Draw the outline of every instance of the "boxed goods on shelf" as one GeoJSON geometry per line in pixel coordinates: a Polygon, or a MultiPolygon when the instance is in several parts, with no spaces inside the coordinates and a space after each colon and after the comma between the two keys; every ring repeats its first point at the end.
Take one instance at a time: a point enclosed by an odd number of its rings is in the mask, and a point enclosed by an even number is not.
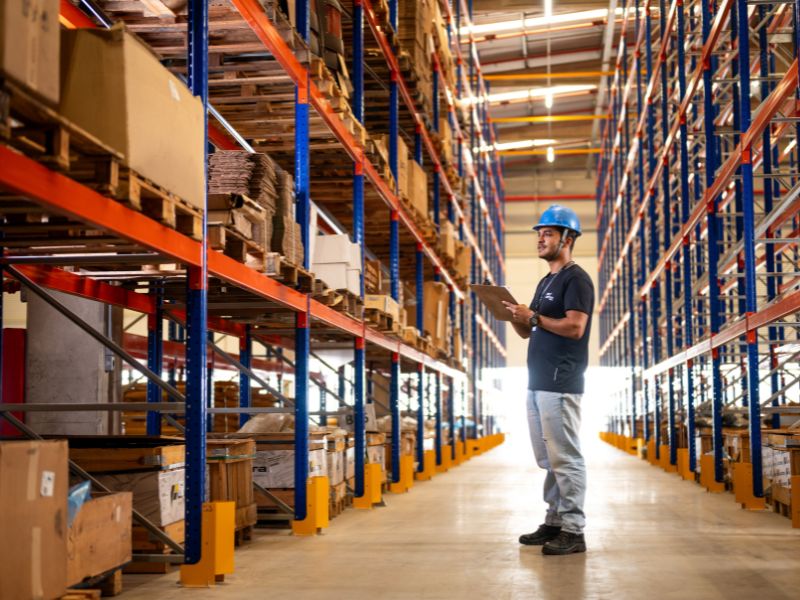
{"type": "Polygon", "coordinates": [[[441,221],[440,228],[440,245],[442,250],[443,256],[451,260],[456,260],[456,232],[454,224],[450,221],[445,219],[441,221]]]}
{"type": "Polygon", "coordinates": [[[67,584],[67,523],[68,451],[65,441],[11,441],[0,443],[0,527],[3,543],[0,547],[0,599],[56,598],[62,594],[67,584]]]}
{"type": "Polygon", "coordinates": [[[460,242],[456,242],[456,250],[455,269],[457,274],[464,279],[469,280],[471,267],[472,249],[469,245],[460,242]]]}
{"type": "Polygon", "coordinates": [[[180,468],[145,471],[134,473],[120,473],[100,474],[94,475],[99,482],[112,491],[128,491],[133,493],[133,508],[157,526],[162,527],[183,519],[185,508],[185,468],[180,468]]]}
{"type": "Polygon", "coordinates": [[[428,213],[428,188],[427,175],[424,169],[415,160],[410,160],[408,168],[408,200],[420,219],[426,220],[428,213]]]}
{"type": "Polygon", "coordinates": [[[447,116],[441,116],[439,122],[439,135],[441,142],[441,153],[440,157],[443,162],[448,164],[453,162],[453,138],[449,120],[447,116]]]}
{"type": "Polygon", "coordinates": [[[312,266],[312,270],[318,278],[325,282],[332,289],[345,289],[354,294],[360,294],[361,284],[361,249],[359,245],[352,242],[347,234],[318,236],[315,239],[314,254],[312,266]]]}
{"type": "Polygon", "coordinates": [[[79,583],[85,579],[103,574],[129,562],[132,556],[132,493],[128,492],[110,493],[99,493],[82,505],[69,528],[67,543],[67,585],[71,586],[79,583]]]}
{"type": "Polygon", "coordinates": [[[399,310],[399,305],[390,295],[368,294],[364,298],[364,307],[366,310],[373,309],[377,310],[391,317],[396,320],[400,319],[399,310]]]}
{"type": "MultiPolygon", "coordinates": [[[[447,336],[449,319],[448,312],[449,292],[446,284],[439,282],[430,282],[425,282],[423,290],[424,314],[423,330],[432,336],[433,343],[437,348],[446,349],[449,341],[447,336]]],[[[416,310],[408,310],[409,326],[418,327],[416,319],[416,310]]]]}
{"type": "Polygon", "coordinates": [[[59,0],[37,0],[33,2],[23,2],[12,0],[0,0],[0,75],[12,79],[51,103],[57,103],[59,99],[60,30],[59,23],[59,0]]]}
{"type": "MultiPolygon", "coordinates": [[[[410,162],[407,145],[401,135],[397,135],[397,158],[398,162],[397,169],[397,189],[400,197],[408,197],[409,189],[409,176],[408,171],[410,162]]],[[[377,137],[377,143],[378,147],[386,150],[386,162],[389,163],[389,153],[390,143],[388,134],[377,137]]]]}
{"type": "Polygon", "coordinates": [[[329,429],[327,433],[327,473],[329,480],[330,486],[336,486],[345,481],[347,436],[345,431],[340,429],[329,429]]]}
{"type": "Polygon", "coordinates": [[[205,175],[204,112],[202,104],[178,77],[168,71],[147,46],[121,28],[116,27],[109,30],[93,29],[63,30],[61,34],[61,87],[60,110],[64,116],[123,155],[127,166],[197,209],[203,209],[205,193],[205,175]]]}

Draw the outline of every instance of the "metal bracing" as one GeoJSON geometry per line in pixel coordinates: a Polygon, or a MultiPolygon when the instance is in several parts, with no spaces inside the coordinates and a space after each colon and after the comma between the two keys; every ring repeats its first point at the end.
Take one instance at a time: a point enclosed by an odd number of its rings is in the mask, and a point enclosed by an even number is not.
{"type": "Polygon", "coordinates": [[[643,0],[623,14],[622,35],[629,43],[620,44],[598,164],[598,200],[601,355],[603,365],[628,367],[630,381],[627,389],[616,393],[628,407],[609,422],[616,423],[625,415],[628,435],[650,438],[651,420],[658,453],[662,444],[669,447],[670,462],[675,465],[677,448],[688,447],[690,470],[696,470],[697,409],[710,406],[715,480],[723,480],[722,422],[725,412],[740,411],[749,424],[754,496],[763,496],[761,476],[761,423],[765,405],[777,406],[800,394],[791,362],[778,357],[779,350],[798,341],[797,315],[800,302],[798,251],[798,138],[797,5],[793,2],[662,0],[643,0]],[[638,425],[637,407],[643,407],[642,423],[638,425]]]}

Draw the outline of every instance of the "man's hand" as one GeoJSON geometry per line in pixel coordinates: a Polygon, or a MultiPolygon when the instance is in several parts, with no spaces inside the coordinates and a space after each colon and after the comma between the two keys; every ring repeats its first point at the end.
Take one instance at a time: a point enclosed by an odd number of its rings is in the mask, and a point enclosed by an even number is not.
{"type": "Polygon", "coordinates": [[[504,306],[512,313],[513,322],[528,326],[529,325],[529,321],[534,312],[524,304],[515,304],[503,301],[504,306]]]}

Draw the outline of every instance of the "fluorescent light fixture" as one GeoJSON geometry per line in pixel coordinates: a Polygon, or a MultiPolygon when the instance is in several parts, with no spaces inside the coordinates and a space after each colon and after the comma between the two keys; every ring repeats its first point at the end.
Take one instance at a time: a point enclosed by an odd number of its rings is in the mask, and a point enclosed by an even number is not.
{"type": "MultiPolygon", "coordinates": [[[[545,0],[545,16],[511,20],[480,24],[464,27],[459,30],[460,35],[475,34],[488,34],[525,29],[536,29],[566,23],[580,21],[589,21],[608,18],[608,9],[600,9],[563,13],[552,16],[552,4],[550,8],[550,15],[547,14],[548,4],[551,4],[551,0],[545,0]]],[[[615,15],[623,15],[622,8],[617,8],[615,15]]]]}
{"type": "MultiPolygon", "coordinates": [[[[552,97],[567,94],[592,91],[597,89],[597,84],[576,84],[572,85],[560,85],[548,87],[542,87],[489,94],[488,98],[490,103],[498,103],[518,101],[522,101],[532,99],[552,97]]],[[[474,97],[470,97],[462,100],[462,104],[475,104],[478,100],[474,97]]]]}
{"type": "Polygon", "coordinates": [[[555,152],[553,147],[549,146],[546,151],[546,158],[548,163],[553,163],[555,159],[555,152]]]}
{"type": "Polygon", "coordinates": [[[500,143],[495,143],[494,146],[490,145],[486,145],[473,149],[474,152],[482,151],[483,152],[487,152],[492,150],[499,151],[515,150],[531,148],[545,146],[549,146],[557,143],[557,140],[551,139],[528,139],[526,140],[519,140],[500,143]]]}
{"type": "Polygon", "coordinates": [[[552,16],[553,4],[552,0],[544,0],[544,17],[551,20],[552,16]]]}
{"type": "Polygon", "coordinates": [[[545,107],[549,109],[553,108],[553,94],[554,93],[550,92],[546,94],[545,93],[544,101],[545,107]]]}

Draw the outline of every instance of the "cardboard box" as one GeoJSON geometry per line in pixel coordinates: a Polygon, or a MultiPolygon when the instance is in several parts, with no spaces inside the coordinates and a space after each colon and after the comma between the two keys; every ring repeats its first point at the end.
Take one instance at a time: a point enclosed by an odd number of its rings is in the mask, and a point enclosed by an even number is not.
{"type": "Polygon", "coordinates": [[[376,309],[391,316],[395,320],[399,320],[400,316],[399,305],[391,296],[387,295],[367,294],[364,299],[364,309],[376,309]]]}
{"type": "Polygon", "coordinates": [[[456,232],[454,224],[448,220],[441,221],[440,230],[440,238],[442,250],[445,256],[455,260],[456,258],[456,232]]]}
{"type": "Polygon", "coordinates": [[[48,102],[55,104],[59,101],[59,83],[60,45],[59,0],[0,0],[0,73],[15,81],[48,102]]]}
{"type": "Polygon", "coordinates": [[[315,240],[313,260],[314,267],[321,264],[346,263],[348,268],[361,270],[361,249],[359,245],[352,242],[347,234],[342,234],[338,235],[329,235],[317,236],[315,240]]]}
{"type": "Polygon", "coordinates": [[[349,480],[355,477],[355,447],[348,447],[345,453],[345,478],[349,480]]]}
{"type": "Polygon", "coordinates": [[[0,443],[0,530],[3,542],[0,546],[0,598],[7,600],[51,599],[62,595],[67,584],[67,529],[68,451],[66,441],[13,441],[0,443]]]}
{"type": "MultiPolygon", "coordinates": [[[[282,449],[280,450],[258,450],[253,461],[253,481],[265,488],[295,488],[294,471],[295,450],[282,449]]],[[[309,477],[327,476],[327,451],[322,448],[309,451],[309,477]]]]}
{"type": "MultiPolygon", "coordinates": [[[[397,149],[398,167],[396,180],[398,192],[400,196],[408,197],[408,171],[409,161],[408,150],[402,136],[398,136],[397,143],[397,149]]],[[[378,137],[378,142],[387,149],[387,158],[389,155],[389,149],[390,147],[388,134],[378,137]]],[[[388,157],[386,162],[389,162],[388,157]]]]}
{"type": "MultiPolygon", "coordinates": [[[[444,348],[447,339],[448,323],[449,318],[448,311],[449,292],[446,285],[441,282],[425,282],[423,290],[424,314],[423,330],[432,336],[434,345],[444,348]]],[[[409,326],[417,327],[416,316],[416,309],[408,310],[409,326]]]]}
{"type": "Polygon", "coordinates": [[[132,550],[132,493],[128,492],[101,494],[85,503],[79,510],[69,530],[67,542],[67,584],[71,586],[81,582],[86,578],[100,575],[130,561],[132,550]]]}
{"type": "Polygon", "coordinates": [[[426,216],[428,215],[428,194],[427,175],[424,170],[416,161],[410,160],[408,164],[408,198],[411,203],[419,214],[426,216]]]}
{"type": "Polygon", "coordinates": [[[151,51],[135,37],[118,26],[109,30],[84,28],[62,31],[61,58],[62,69],[60,111],[65,117],[124,155],[127,165],[140,175],[163,187],[197,208],[203,208],[205,189],[205,172],[204,113],[202,104],[179,78],[168,71],[151,51]]]}
{"type": "Polygon", "coordinates": [[[386,470],[386,449],[384,445],[377,446],[367,446],[367,464],[381,464],[384,474],[386,470]]]}
{"type": "Polygon", "coordinates": [[[337,485],[345,479],[345,451],[335,451],[333,452],[327,452],[327,472],[330,485],[337,485]]]}
{"type": "Polygon", "coordinates": [[[355,294],[360,294],[360,270],[348,268],[347,263],[334,263],[324,264],[314,264],[312,269],[316,277],[323,281],[331,288],[335,290],[346,289],[355,294]]]}
{"type": "Polygon", "coordinates": [[[471,270],[472,248],[466,244],[462,244],[457,247],[455,264],[456,272],[463,278],[469,279],[471,270]]]}
{"type": "Polygon", "coordinates": [[[133,493],[133,508],[161,528],[184,518],[185,508],[185,468],[179,468],[175,469],[147,471],[132,473],[119,473],[103,475],[97,475],[97,479],[110,490],[117,492],[127,491],[133,493]]]}

